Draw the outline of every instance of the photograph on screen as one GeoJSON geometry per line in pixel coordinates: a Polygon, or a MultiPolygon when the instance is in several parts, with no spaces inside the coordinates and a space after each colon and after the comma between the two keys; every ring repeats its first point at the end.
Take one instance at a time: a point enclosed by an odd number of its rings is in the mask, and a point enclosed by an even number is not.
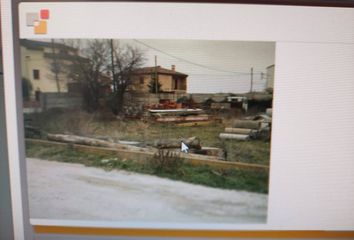
{"type": "Polygon", "coordinates": [[[23,105],[30,213],[32,219],[95,220],[131,222],[199,223],[267,223],[268,190],[272,121],[272,111],[275,59],[275,42],[153,39],[20,39],[23,105]]]}

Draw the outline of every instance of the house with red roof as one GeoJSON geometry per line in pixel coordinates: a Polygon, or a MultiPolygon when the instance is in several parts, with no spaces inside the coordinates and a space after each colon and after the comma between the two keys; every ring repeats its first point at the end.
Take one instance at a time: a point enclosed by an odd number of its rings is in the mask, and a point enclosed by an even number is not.
{"type": "Polygon", "coordinates": [[[177,71],[175,65],[171,65],[171,69],[164,68],[160,66],[152,67],[148,67],[140,68],[135,70],[132,75],[131,84],[129,90],[134,91],[147,93],[151,91],[150,85],[156,81],[153,80],[157,77],[158,81],[160,85],[160,92],[173,93],[186,93],[187,89],[187,79],[188,75],[177,71]]]}

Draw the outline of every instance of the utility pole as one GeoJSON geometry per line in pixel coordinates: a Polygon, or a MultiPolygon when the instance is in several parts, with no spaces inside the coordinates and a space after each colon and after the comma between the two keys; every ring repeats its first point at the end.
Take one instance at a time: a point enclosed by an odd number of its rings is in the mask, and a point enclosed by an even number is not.
{"type": "Polygon", "coordinates": [[[157,57],[155,54],[155,92],[157,95],[158,91],[158,86],[157,71],[157,57]]]}
{"type": "Polygon", "coordinates": [[[254,92],[253,91],[253,66],[251,69],[250,78],[250,82],[251,80],[250,85],[250,93],[254,92]]]}
{"type": "Polygon", "coordinates": [[[58,77],[59,72],[59,68],[56,56],[55,47],[54,39],[51,39],[51,43],[53,58],[53,65],[52,69],[54,73],[55,77],[56,85],[57,85],[57,89],[58,93],[60,93],[60,89],[59,76],[58,77]]]}

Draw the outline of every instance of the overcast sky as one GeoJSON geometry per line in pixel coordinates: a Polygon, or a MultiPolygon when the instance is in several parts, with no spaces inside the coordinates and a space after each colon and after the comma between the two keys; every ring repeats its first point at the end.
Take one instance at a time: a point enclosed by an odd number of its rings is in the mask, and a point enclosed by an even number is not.
{"type": "MultiPolygon", "coordinates": [[[[157,65],[166,68],[171,68],[171,65],[176,65],[176,70],[189,75],[187,79],[187,92],[192,93],[244,93],[250,91],[251,67],[254,71],[253,80],[253,91],[263,91],[266,84],[266,68],[275,63],[275,42],[255,42],[233,41],[182,40],[156,40],[138,39],[134,40],[120,39],[119,42],[122,45],[127,44],[139,47],[145,54],[146,59],[145,66],[154,66],[154,59],[157,55],[157,65]]],[[[55,40],[60,42],[63,40],[55,40]]]]}
{"type": "Polygon", "coordinates": [[[275,52],[275,42],[251,42],[229,41],[182,40],[120,40],[120,44],[125,44],[136,45],[144,51],[146,56],[146,66],[154,66],[154,57],[157,56],[157,65],[166,68],[171,68],[171,65],[176,65],[176,70],[188,74],[187,91],[191,93],[209,93],[228,92],[239,93],[248,92],[250,88],[250,73],[252,66],[254,70],[254,90],[260,91],[264,89],[266,78],[266,68],[270,65],[274,64],[275,52]],[[261,72],[264,73],[262,78],[261,72]]]}

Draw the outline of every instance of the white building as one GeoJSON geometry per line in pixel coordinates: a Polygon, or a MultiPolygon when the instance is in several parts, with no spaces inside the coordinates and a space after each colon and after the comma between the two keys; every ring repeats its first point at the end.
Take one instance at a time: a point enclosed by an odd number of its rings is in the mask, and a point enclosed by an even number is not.
{"type": "Polygon", "coordinates": [[[35,98],[37,92],[68,92],[68,83],[67,70],[63,65],[69,64],[73,59],[77,50],[60,43],[36,41],[24,39],[20,41],[21,49],[21,65],[22,77],[28,79],[32,85],[32,89],[31,98],[35,98]],[[59,70],[55,71],[55,66],[59,66],[59,70]],[[56,71],[59,74],[55,74],[56,71]]]}

